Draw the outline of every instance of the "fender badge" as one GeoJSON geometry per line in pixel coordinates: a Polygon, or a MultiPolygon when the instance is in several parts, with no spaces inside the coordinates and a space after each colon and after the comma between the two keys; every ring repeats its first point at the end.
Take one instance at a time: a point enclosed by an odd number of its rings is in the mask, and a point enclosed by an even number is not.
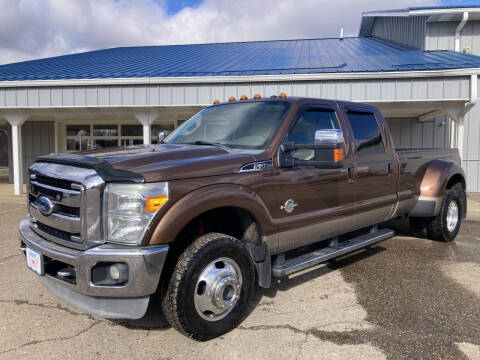
{"type": "Polygon", "coordinates": [[[280,207],[281,209],[288,213],[291,213],[298,204],[293,201],[295,200],[291,199],[288,199],[283,206],[280,207]]]}

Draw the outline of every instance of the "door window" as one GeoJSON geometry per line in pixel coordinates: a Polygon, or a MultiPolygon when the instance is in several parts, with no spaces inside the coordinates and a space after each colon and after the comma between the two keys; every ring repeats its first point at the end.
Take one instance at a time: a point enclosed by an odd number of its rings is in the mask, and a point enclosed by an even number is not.
{"type": "MultiPolygon", "coordinates": [[[[315,143],[315,133],[317,130],[330,129],[339,129],[338,122],[334,110],[329,111],[325,109],[316,109],[315,108],[304,111],[297,121],[294,127],[289,134],[288,141],[300,144],[311,144],[315,143]]],[[[315,153],[313,149],[300,149],[292,151],[292,157],[298,160],[313,160],[315,153]]]]}
{"type": "Polygon", "coordinates": [[[355,112],[349,111],[348,115],[352,130],[357,143],[357,153],[362,154],[386,153],[385,148],[380,130],[374,114],[372,113],[355,112]]]}

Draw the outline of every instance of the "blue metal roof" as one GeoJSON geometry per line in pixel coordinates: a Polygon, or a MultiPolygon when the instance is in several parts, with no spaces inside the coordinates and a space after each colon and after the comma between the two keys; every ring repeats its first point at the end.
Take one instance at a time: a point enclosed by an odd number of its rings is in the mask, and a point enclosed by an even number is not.
{"type": "Polygon", "coordinates": [[[204,44],[114,48],[4,65],[0,65],[0,81],[36,80],[164,77],[223,76],[283,74],[341,73],[358,72],[384,72],[414,70],[432,70],[480,67],[480,57],[472,55],[447,51],[424,51],[411,49],[381,40],[367,37],[354,37],[341,40],[335,38],[204,44]]]}

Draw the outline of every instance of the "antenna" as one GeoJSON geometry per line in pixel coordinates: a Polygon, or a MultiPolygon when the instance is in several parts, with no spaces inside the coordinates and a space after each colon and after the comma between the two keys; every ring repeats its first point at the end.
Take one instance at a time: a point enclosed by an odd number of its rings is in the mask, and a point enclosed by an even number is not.
{"type": "Polygon", "coordinates": [[[340,40],[343,40],[344,38],[344,30],[345,29],[341,28],[340,33],[340,40]]]}

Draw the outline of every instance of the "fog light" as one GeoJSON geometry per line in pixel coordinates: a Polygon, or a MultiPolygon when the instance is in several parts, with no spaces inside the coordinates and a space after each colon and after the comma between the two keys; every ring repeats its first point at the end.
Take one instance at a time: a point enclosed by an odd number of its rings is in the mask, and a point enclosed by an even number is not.
{"type": "Polygon", "coordinates": [[[128,265],[125,263],[99,262],[92,268],[91,279],[92,283],[97,286],[121,286],[126,284],[128,280],[128,265]]]}
{"type": "Polygon", "coordinates": [[[116,281],[121,282],[126,282],[128,279],[128,268],[126,264],[122,263],[115,263],[109,267],[109,273],[111,278],[116,281]]]}

